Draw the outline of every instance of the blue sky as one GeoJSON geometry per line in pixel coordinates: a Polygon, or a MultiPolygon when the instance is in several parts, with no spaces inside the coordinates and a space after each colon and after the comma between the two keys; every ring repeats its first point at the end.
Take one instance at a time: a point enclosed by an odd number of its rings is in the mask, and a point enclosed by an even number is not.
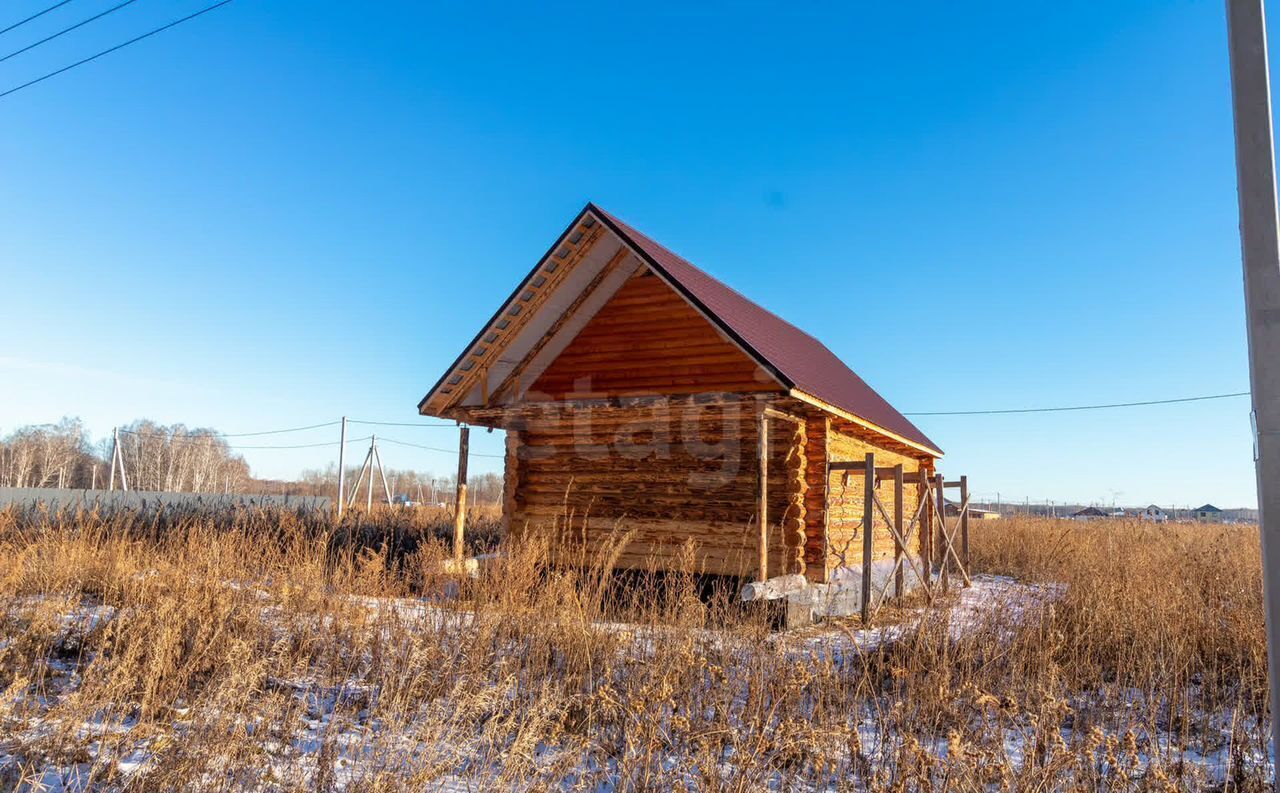
{"type": "MultiPolygon", "coordinates": [[[[96,434],[141,416],[236,432],[311,424],[342,416],[414,422],[416,401],[584,202],[593,200],[821,339],[902,411],[964,410],[1155,399],[1247,390],[1225,29],[1221,3],[1027,4],[643,4],[369,4],[241,1],[0,101],[0,279],[6,318],[0,366],[0,430],[80,414],[96,434]]],[[[1246,398],[1138,409],[1024,416],[919,418],[919,425],[947,451],[943,472],[969,475],[979,496],[1132,503],[1255,505],[1246,398]]],[[[2,86],[16,85],[201,7],[203,3],[142,1],[0,66],[2,86]]],[[[0,38],[0,56],[112,5],[109,1],[77,0],[0,38]]],[[[244,451],[258,475],[287,476],[332,460],[331,449],[244,451]]],[[[387,465],[448,471],[450,456],[387,446],[387,465]]],[[[386,428],[388,437],[450,448],[456,434],[442,429],[386,428]]],[[[6,3],[0,28],[52,2],[6,3]]],[[[329,429],[275,438],[297,444],[333,440],[329,429]]],[[[472,441],[482,455],[500,450],[497,433],[472,441]]],[[[477,457],[472,470],[495,470],[500,460],[477,457]]]]}

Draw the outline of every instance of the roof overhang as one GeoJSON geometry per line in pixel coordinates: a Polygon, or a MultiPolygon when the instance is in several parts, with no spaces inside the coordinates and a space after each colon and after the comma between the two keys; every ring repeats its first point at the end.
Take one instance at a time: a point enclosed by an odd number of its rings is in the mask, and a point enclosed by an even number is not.
{"type": "Polygon", "coordinates": [[[941,450],[924,445],[902,436],[811,395],[801,390],[793,388],[789,391],[791,397],[884,436],[915,450],[923,452],[932,457],[939,458],[945,455],[941,450]]]}

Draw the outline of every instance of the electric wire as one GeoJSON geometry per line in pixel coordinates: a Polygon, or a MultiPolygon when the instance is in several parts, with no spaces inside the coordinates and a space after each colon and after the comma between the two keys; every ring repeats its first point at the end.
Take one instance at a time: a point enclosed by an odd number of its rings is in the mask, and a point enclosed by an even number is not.
{"type": "Polygon", "coordinates": [[[1103,404],[1052,407],[957,411],[911,412],[902,414],[906,416],[940,416],[987,415],[1037,413],[1080,411],[1184,403],[1249,396],[1250,391],[1178,398],[1103,404]]]}
{"type": "MultiPolygon", "coordinates": [[[[250,437],[297,432],[335,426],[341,424],[340,420],[333,421],[298,427],[285,428],[252,432],[236,433],[211,432],[210,435],[222,438],[245,437],[250,437]]],[[[147,434],[123,428],[118,431],[133,434],[147,434]]],[[[169,437],[163,434],[151,434],[160,437],[169,437]]]]}
{"type": "MultiPolygon", "coordinates": [[[[396,439],[380,437],[379,440],[398,445],[408,447],[449,454],[457,454],[457,450],[436,448],[419,444],[401,441],[396,439]]],[[[470,456],[493,458],[502,458],[506,455],[494,454],[487,454],[476,452],[469,452],[470,456]]]]}
{"type": "MultiPolygon", "coordinates": [[[[221,436],[214,435],[174,436],[156,433],[142,433],[120,430],[120,432],[127,433],[139,438],[161,440],[171,444],[199,445],[222,440],[221,436]]],[[[348,439],[344,442],[340,441],[330,441],[304,444],[268,445],[250,444],[252,445],[228,444],[224,448],[231,449],[297,449],[329,447],[361,442],[370,440],[372,436],[348,439]]]]}
{"type": "Polygon", "coordinates": [[[70,0],[61,0],[61,1],[1,30],[0,35],[13,30],[72,1],[70,0]]]}
{"type": "Polygon", "coordinates": [[[441,428],[456,428],[458,425],[454,423],[434,423],[430,424],[426,423],[396,422],[352,419],[348,419],[348,424],[355,424],[385,426],[408,427],[441,428]]]}
{"type": "Polygon", "coordinates": [[[0,63],[35,48],[54,39],[112,13],[137,1],[135,0],[125,0],[117,5],[73,25],[63,29],[29,45],[1,57],[0,63]]]}
{"type": "Polygon", "coordinates": [[[0,99],[51,78],[157,34],[230,3],[233,0],[222,0],[185,17],[180,18],[163,26],[159,27],[88,57],[7,90],[0,93],[0,99]]]}
{"type": "MultiPolygon", "coordinates": [[[[299,449],[329,447],[342,445],[343,442],[337,441],[310,444],[290,445],[237,445],[229,446],[226,448],[239,450],[244,449],[299,449]]],[[[366,436],[361,438],[348,439],[345,443],[348,444],[361,442],[370,440],[372,436],[366,436]]]]}
{"type": "MultiPolygon", "coordinates": [[[[905,416],[955,416],[1024,414],[1094,410],[1185,403],[1249,396],[1249,391],[1200,396],[1116,403],[1030,408],[953,411],[909,412],[905,416]]],[[[211,440],[268,436],[333,427],[341,424],[340,419],[304,426],[238,433],[213,432],[194,436],[174,436],[162,433],[150,433],[121,428],[118,432],[142,438],[157,439],[175,443],[205,443],[211,440]]],[[[276,445],[228,445],[233,449],[295,449],[328,447],[341,445],[340,440],[316,443],[276,445]]],[[[348,419],[348,424],[425,428],[453,428],[456,424],[434,424],[348,419]]],[[[447,454],[457,454],[455,450],[414,443],[383,436],[380,440],[396,445],[447,454]]],[[[472,456],[495,458],[501,458],[505,455],[471,452],[472,456]]],[[[372,435],[345,440],[347,444],[370,440],[372,435]]]]}

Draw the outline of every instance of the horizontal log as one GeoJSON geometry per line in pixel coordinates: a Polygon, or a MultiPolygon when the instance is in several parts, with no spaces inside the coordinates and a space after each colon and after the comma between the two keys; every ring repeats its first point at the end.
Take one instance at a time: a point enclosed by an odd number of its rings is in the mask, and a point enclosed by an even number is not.
{"type": "Polygon", "coordinates": [[[802,575],[791,574],[771,578],[765,581],[750,582],[743,587],[740,594],[740,600],[744,602],[779,599],[804,590],[809,587],[809,581],[802,575]]]}

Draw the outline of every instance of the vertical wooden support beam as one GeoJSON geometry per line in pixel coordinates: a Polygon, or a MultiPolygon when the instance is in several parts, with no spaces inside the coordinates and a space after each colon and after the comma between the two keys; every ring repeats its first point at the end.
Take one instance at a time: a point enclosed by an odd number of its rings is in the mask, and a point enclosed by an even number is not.
{"type": "Polygon", "coordinates": [[[864,626],[869,625],[872,589],[872,570],[873,536],[875,501],[875,452],[868,452],[865,458],[864,481],[863,551],[862,556],[861,618],[864,626]]]}
{"type": "Polygon", "coordinates": [[[758,581],[766,581],[768,577],[768,511],[767,506],[768,488],[767,484],[768,472],[768,418],[762,411],[758,418],[757,457],[758,497],[759,562],[758,581]]]}
{"type": "MultiPolygon", "coordinates": [[[[921,549],[921,558],[925,589],[930,589],[932,585],[932,553],[933,511],[926,506],[922,510],[920,519],[921,523],[917,530],[921,549]]],[[[919,494],[921,499],[927,500],[933,497],[931,489],[932,486],[928,471],[922,468],[919,472],[919,494]]]]}
{"type": "MultiPolygon", "coordinates": [[[[961,560],[968,578],[971,578],[969,544],[969,513],[967,507],[960,516],[960,522],[961,560]]],[[[968,501],[969,495],[967,475],[960,477],[960,499],[963,507],[968,501]]]]}
{"type": "Polygon", "coordinates": [[[457,478],[457,486],[455,498],[454,533],[453,551],[455,559],[460,560],[464,557],[464,535],[467,498],[467,468],[469,452],[469,427],[461,426],[460,433],[457,478]]]}
{"type": "Polygon", "coordinates": [[[904,594],[904,571],[900,560],[903,554],[909,552],[896,538],[903,537],[904,529],[904,465],[900,463],[894,467],[894,506],[893,513],[895,534],[895,541],[894,560],[895,564],[894,585],[894,593],[895,599],[900,600],[904,594]]]}
{"type": "Polygon", "coordinates": [[[935,546],[938,550],[938,563],[940,567],[940,581],[943,593],[947,591],[948,584],[947,565],[947,553],[945,545],[946,519],[945,479],[941,473],[935,475],[936,497],[936,502],[938,521],[935,534],[941,537],[941,541],[935,546]]]}

